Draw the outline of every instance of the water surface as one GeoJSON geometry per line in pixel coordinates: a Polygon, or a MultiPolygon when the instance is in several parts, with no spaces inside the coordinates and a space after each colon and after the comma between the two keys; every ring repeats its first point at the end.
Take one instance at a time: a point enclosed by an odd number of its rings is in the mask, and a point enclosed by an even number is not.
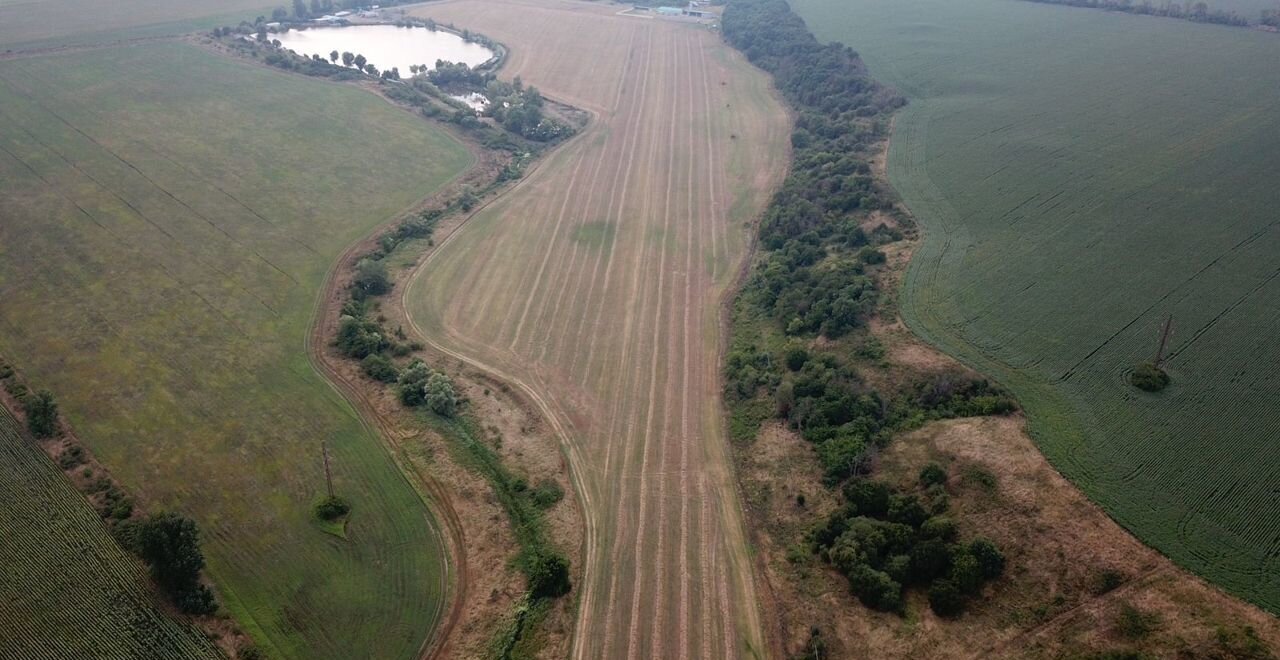
{"type": "Polygon", "coordinates": [[[332,51],[360,54],[381,71],[397,66],[402,76],[410,76],[410,64],[433,66],[440,59],[476,66],[489,60],[495,53],[480,44],[467,42],[457,35],[443,30],[434,31],[424,28],[404,28],[391,25],[355,25],[342,27],[315,27],[302,30],[290,30],[273,36],[285,47],[305,56],[318,55],[327,59],[332,51]]]}

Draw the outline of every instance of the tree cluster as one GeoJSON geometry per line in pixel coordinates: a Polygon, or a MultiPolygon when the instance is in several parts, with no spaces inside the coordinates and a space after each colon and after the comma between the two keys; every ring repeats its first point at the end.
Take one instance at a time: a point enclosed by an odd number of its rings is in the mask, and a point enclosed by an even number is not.
{"type": "Polygon", "coordinates": [[[398,392],[402,403],[410,407],[425,406],[433,412],[443,417],[454,417],[460,400],[452,383],[446,374],[430,369],[422,360],[414,360],[400,375],[398,381],[398,392]]]}
{"type": "Polygon", "coordinates": [[[960,541],[955,522],[946,515],[949,500],[938,473],[946,474],[935,464],[922,471],[920,482],[922,492],[897,492],[884,483],[867,479],[853,479],[843,487],[844,505],[813,531],[810,539],[816,552],[848,579],[852,593],[866,606],[882,611],[902,612],[905,588],[919,588],[927,592],[930,606],[940,616],[958,616],[986,582],[1001,576],[1006,560],[994,543],[982,538],[960,541]]]}
{"type": "Polygon", "coordinates": [[[140,520],[130,521],[122,525],[117,535],[125,546],[132,550],[148,564],[153,579],[182,611],[189,614],[212,614],[217,608],[212,591],[199,580],[205,562],[199,543],[199,529],[194,521],[177,513],[162,513],[140,520]]]}
{"type": "Polygon", "coordinates": [[[910,383],[887,395],[866,383],[857,370],[834,355],[814,353],[795,344],[777,356],[749,345],[733,347],[726,359],[726,395],[732,403],[755,399],[765,393],[773,395],[774,415],[814,445],[829,485],[870,471],[876,449],[887,443],[893,433],[914,428],[930,420],[982,415],[1007,414],[1018,409],[1013,399],[1001,388],[984,379],[978,379],[947,370],[910,383]]]}

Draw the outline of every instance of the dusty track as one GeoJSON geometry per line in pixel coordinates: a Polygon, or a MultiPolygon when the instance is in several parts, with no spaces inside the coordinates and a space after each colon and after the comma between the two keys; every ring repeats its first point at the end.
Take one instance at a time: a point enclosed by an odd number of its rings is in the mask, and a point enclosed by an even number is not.
{"type": "Polygon", "coordinates": [[[481,210],[426,258],[402,295],[413,326],[437,348],[519,387],[562,438],[586,521],[573,657],[740,657],[762,652],[763,642],[741,513],[721,422],[718,369],[720,351],[719,304],[748,251],[751,224],[784,171],[787,118],[763,74],[751,68],[709,31],[694,25],[616,16],[616,8],[553,0],[461,0],[417,8],[415,13],[490,35],[512,48],[504,75],[520,77],[550,96],[589,110],[596,117],[585,134],[549,156],[526,180],[481,210]]]}

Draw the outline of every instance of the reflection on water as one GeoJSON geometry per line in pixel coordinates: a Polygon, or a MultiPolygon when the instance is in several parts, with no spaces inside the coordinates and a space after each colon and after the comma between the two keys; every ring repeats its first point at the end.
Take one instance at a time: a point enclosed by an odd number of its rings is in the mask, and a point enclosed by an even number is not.
{"type": "Polygon", "coordinates": [[[494,54],[486,47],[465,41],[459,36],[442,30],[434,31],[424,28],[404,28],[391,25],[357,25],[342,27],[316,27],[303,30],[290,30],[270,37],[281,42],[282,46],[305,56],[317,55],[328,60],[331,51],[346,52],[362,55],[380,71],[396,67],[404,78],[410,76],[409,66],[414,64],[432,67],[440,59],[476,66],[489,60],[494,54]]]}

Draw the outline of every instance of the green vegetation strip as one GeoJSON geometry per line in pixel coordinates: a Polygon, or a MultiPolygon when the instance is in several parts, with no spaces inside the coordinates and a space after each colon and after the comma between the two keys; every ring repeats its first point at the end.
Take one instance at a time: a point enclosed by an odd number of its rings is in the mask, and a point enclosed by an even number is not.
{"type": "Polygon", "coordinates": [[[100,461],[153,511],[179,510],[198,521],[209,570],[223,602],[272,657],[339,658],[412,656],[429,636],[443,608],[444,560],[438,531],[426,505],[353,410],[314,372],[304,344],[325,274],[340,251],[459,174],[471,161],[465,147],[424,121],[361,90],[283,74],[176,43],[154,43],[80,53],[0,62],[0,318],[0,353],[21,357],[23,372],[57,394],[62,412],[100,461]],[[345,540],[324,532],[312,509],[326,490],[320,447],[329,446],[335,486],[353,505],[345,540]]]}
{"type": "Polygon", "coordinates": [[[1280,303],[1280,189],[1274,175],[1280,160],[1280,39],[1267,33],[1002,0],[946,1],[796,0],[796,7],[821,38],[856,44],[873,74],[911,98],[897,118],[888,163],[889,178],[926,231],[904,286],[903,313],[914,331],[1010,387],[1027,411],[1033,436],[1052,463],[1122,524],[1182,565],[1274,612],[1280,612],[1280,455],[1274,448],[1280,425],[1280,346],[1274,340],[1280,303]],[[1134,365],[1154,358],[1164,319],[1175,319],[1162,366],[1172,381],[1162,392],[1145,393],[1130,384],[1134,365]]]}
{"type": "Polygon", "coordinates": [[[0,657],[41,659],[68,658],[218,658],[220,654],[200,632],[163,614],[156,606],[157,595],[151,590],[141,565],[117,545],[96,513],[39,448],[20,432],[18,423],[0,407],[0,501],[6,503],[0,509],[0,567],[0,615],[5,631],[0,637],[0,657]]]}

